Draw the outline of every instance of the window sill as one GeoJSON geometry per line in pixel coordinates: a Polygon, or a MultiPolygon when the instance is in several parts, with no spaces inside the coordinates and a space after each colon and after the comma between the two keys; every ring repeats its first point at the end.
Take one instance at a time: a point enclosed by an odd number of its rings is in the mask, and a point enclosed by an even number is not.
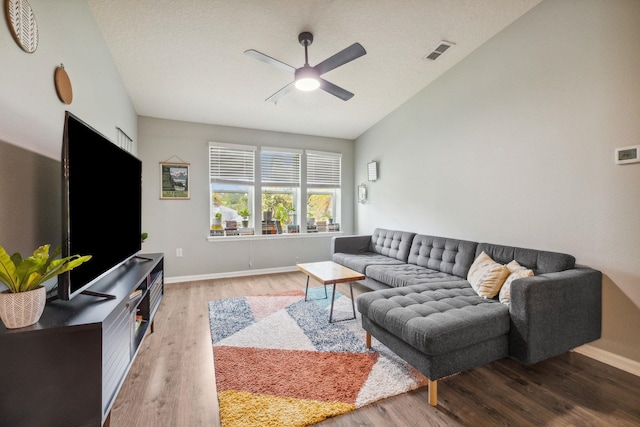
{"type": "Polygon", "coordinates": [[[341,235],[345,235],[343,231],[336,231],[334,232],[299,233],[291,233],[259,235],[249,235],[227,236],[222,236],[214,237],[208,236],[207,239],[210,242],[230,242],[237,241],[258,240],[281,239],[291,239],[312,238],[329,237],[341,235]]]}

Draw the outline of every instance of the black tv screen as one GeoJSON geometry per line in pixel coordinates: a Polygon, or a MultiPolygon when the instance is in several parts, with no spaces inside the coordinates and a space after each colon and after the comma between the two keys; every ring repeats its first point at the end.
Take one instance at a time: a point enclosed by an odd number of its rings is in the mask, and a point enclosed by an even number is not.
{"type": "Polygon", "coordinates": [[[63,233],[62,256],[79,255],[92,255],[91,260],[60,276],[58,286],[58,298],[68,300],[85,290],[106,274],[139,252],[141,248],[141,203],[142,163],[136,157],[117,146],[68,111],[65,115],[62,156],[62,207],[63,233]]]}

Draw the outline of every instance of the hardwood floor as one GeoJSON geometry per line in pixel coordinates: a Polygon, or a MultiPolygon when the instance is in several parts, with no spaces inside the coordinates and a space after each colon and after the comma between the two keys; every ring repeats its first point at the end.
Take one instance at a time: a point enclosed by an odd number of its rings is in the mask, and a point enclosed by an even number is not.
{"type": "MultiPolygon", "coordinates": [[[[523,366],[508,358],[438,381],[438,407],[430,407],[425,388],[381,401],[341,416],[317,424],[323,427],[380,426],[640,426],[640,378],[577,353],[571,352],[531,366],[523,366]]],[[[165,296],[156,316],[155,332],[147,336],[112,409],[111,427],[164,426],[219,426],[207,301],[230,297],[273,293],[293,289],[303,289],[306,278],[301,272],[172,284],[166,285],[165,296]]],[[[365,292],[366,288],[354,284],[354,296],[365,292]]],[[[348,294],[348,284],[338,285],[338,291],[348,294]]]]}

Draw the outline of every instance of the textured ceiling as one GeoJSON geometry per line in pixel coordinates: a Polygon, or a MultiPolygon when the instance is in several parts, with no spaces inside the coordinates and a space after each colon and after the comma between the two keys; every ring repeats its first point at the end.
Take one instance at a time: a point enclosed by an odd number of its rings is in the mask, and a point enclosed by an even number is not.
{"type": "Polygon", "coordinates": [[[356,138],[478,47],[542,0],[333,0],[230,1],[215,0],[88,0],[138,115],[194,122],[352,139],[356,138]],[[297,68],[304,64],[304,48],[297,42],[298,33],[312,31],[315,40],[309,48],[309,63],[313,66],[357,41],[367,50],[367,55],[325,74],[323,78],[354,93],[355,97],[345,102],[323,91],[307,92],[292,91],[276,104],[265,102],[266,98],[293,80],[293,75],[242,54],[246,49],[254,49],[297,68]],[[435,62],[424,60],[425,56],[438,46],[443,39],[457,44],[435,62]]]}

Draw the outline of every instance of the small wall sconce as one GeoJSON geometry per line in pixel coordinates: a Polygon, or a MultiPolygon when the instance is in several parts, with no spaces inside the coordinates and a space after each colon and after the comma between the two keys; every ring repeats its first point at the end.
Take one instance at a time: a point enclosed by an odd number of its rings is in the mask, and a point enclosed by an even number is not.
{"type": "Polygon", "coordinates": [[[368,163],[367,168],[368,180],[371,181],[376,181],[377,179],[377,162],[375,161],[371,161],[373,162],[368,163]]]}
{"type": "Polygon", "coordinates": [[[358,186],[358,202],[362,204],[364,204],[366,202],[367,194],[367,189],[365,184],[363,183],[358,186]]]}

